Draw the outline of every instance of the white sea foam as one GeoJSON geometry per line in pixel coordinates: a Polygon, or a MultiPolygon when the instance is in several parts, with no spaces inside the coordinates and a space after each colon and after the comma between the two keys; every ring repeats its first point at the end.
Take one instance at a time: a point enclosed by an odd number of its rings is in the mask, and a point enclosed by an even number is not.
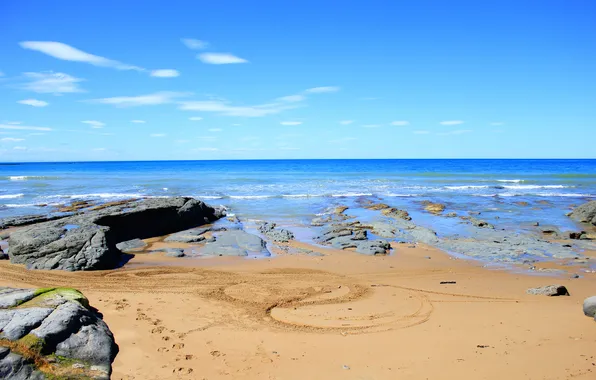
{"type": "Polygon", "coordinates": [[[225,197],[221,196],[216,196],[202,195],[198,195],[196,196],[192,196],[193,198],[206,199],[221,199],[225,197]]]}
{"type": "Polygon", "coordinates": [[[505,179],[501,180],[497,180],[497,182],[508,183],[518,183],[525,182],[525,180],[519,179],[505,179]]]}
{"type": "Polygon", "coordinates": [[[270,198],[273,196],[267,195],[232,195],[234,196],[230,196],[230,198],[235,199],[263,199],[270,198]]]}
{"type": "Polygon", "coordinates": [[[24,194],[20,193],[18,194],[12,194],[0,195],[0,199],[11,199],[20,198],[24,196],[24,194]]]}
{"type": "Polygon", "coordinates": [[[391,193],[387,193],[389,194],[385,194],[385,196],[392,197],[415,197],[421,195],[419,194],[405,194],[391,193]]]}
{"type": "Polygon", "coordinates": [[[30,207],[34,207],[38,205],[34,204],[6,204],[2,206],[4,206],[10,208],[19,208],[30,207]]]}
{"type": "Polygon", "coordinates": [[[73,199],[98,198],[102,199],[111,198],[133,198],[146,197],[145,195],[136,193],[91,193],[89,194],[82,194],[70,195],[64,196],[73,199]]]}
{"type": "Polygon", "coordinates": [[[10,179],[8,180],[17,181],[22,181],[27,179],[31,177],[23,176],[12,176],[8,177],[10,179]]]}
{"type": "Polygon", "coordinates": [[[370,193],[343,193],[341,194],[333,194],[330,196],[335,197],[352,197],[367,196],[371,196],[374,194],[370,193]]]}
{"type": "Polygon", "coordinates": [[[469,185],[467,186],[445,186],[446,189],[455,190],[478,189],[482,189],[489,188],[489,186],[479,185],[469,185]]]}
{"type": "Polygon", "coordinates": [[[544,189],[560,189],[572,187],[573,186],[557,185],[510,185],[506,186],[501,186],[506,189],[517,190],[525,190],[544,189]]]}

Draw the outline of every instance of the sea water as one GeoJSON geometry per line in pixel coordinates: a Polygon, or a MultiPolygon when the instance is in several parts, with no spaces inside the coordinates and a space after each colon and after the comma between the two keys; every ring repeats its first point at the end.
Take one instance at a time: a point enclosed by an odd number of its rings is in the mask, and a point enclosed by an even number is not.
{"type": "Polygon", "coordinates": [[[453,160],[449,159],[415,160],[391,160],[265,160],[197,161],[93,162],[43,163],[0,163],[0,217],[49,213],[58,205],[80,200],[89,200],[103,202],[142,197],[190,196],[214,205],[223,205],[241,218],[273,220],[284,225],[307,225],[315,215],[322,214],[335,205],[348,205],[356,214],[363,200],[372,200],[408,210],[417,223],[435,228],[441,234],[462,233],[460,219],[438,218],[423,212],[422,200],[447,204],[447,211],[464,215],[470,212],[480,212],[483,219],[505,228],[518,228],[538,222],[568,230],[578,228],[565,215],[574,206],[596,198],[596,160],[453,160]]]}

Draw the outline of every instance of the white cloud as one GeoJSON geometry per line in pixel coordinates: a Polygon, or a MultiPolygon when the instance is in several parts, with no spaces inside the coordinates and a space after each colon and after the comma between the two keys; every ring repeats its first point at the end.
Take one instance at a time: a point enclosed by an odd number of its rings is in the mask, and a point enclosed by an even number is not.
{"type": "Polygon", "coordinates": [[[16,125],[22,124],[22,122],[18,121],[6,121],[5,124],[16,125]]]}
{"type": "Polygon", "coordinates": [[[200,147],[193,150],[198,151],[215,151],[219,150],[217,148],[207,147],[200,147]]]}
{"type": "Polygon", "coordinates": [[[167,78],[177,77],[181,74],[176,70],[170,69],[161,69],[159,70],[155,70],[151,71],[150,76],[154,77],[167,78]]]}
{"type": "Polygon", "coordinates": [[[188,93],[174,92],[155,92],[157,93],[137,96],[126,96],[96,99],[88,100],[88,102],[106,104],[113,105],[119,107],[129,107],[153,105],[159,105],[173,102],[175,98],[187,96],[189,95],[188,93]]]}
{"type": "Polygon", "coordinates": [[[247,63],[247,60],[228,53],[202,53],[196,57],[203,62],[209,64],[232,64],[247,63]]]}
{"type": "Polygon", "coordinates": [[[430,132],[425,130],[417,130],[412,132],[415,134],[418,134],[423,135],[430,134],[430,132]]]}
{"type": "Polygon", "coordinates": [[[50,131],[53,129],[46,127],[28,126],[14,125],[0,124],[0,129],[13,130],[24,130],[45,131],[50,131]]]}
{"type": "Polygon", "coordinates": [[[378,128],[381,126],[377,124],[369,124],[367,125],[363,125],[364,128],[378,128]]]}
{"type": "Polygon", "coordinates": [[[131,120],[131,123],[142,124],[146,123],[146,121],[142,120],[131,120]]]}
{"type": "Polygon", "coordinates": [[[201,117],[196,116],[194,117],[189,117],[189,120],[194,121],[199,121],[204,119],[201,117]]]}
{"type": "Polygon", "coordinates": [[[198,136],[197,139],[202,140],[215,140],[218,138],[214,136],[198,136]]]}
{"type": "Polygon", "coordinates": [[[281,125],[290,126],[295,126],[300,125],[303,123],[299,121],[284,121],[280,123],[281,125]]]}
{"type": "Polygon", "coordinates": [[[354,123],[354,121],[352,120],[345,120],[338,122],[342,125],[348,125],[354,123]]]}
{"type": "Polygon", "coordinates": [[[232,126],[241,126],[241,124],[237,123],[233,123],[232,126]]]}
{"type": "Polygon", "coordinates": [[[23,75],[31,81],[20,86],[23,89],[39,93],[50,93],[57,94],[70,93],[85,92],[80,88],[78,83],[85,80],[62,73],[46,72],[27,72],[23,75]]]}
{"type": "Polygon", "coordinates": [[[451,126],[456,125],[460,125],[464,123],[464,121],[458,120],[452,120],[448,121],[443,121],[439,123],[442,125],[451,126]]]}
{"type": "Polygon", "coordinates": [[[390,123],[391,125],[396,126],[405,126],[409,125],[409,122],[407,121],[394,121],[390,123]]]}
{"type": "Polygon", "coordinates": [[[180,41],[190,49],[194,50],[198,50],[203,49],[209,46],[208,42],[196,39],[186,38],[180,39],[182,40],[180,41]]]}
{"type": "Polygon", "coordinates": [[[207,130],[210,132],[220,132],[223,130],[220,128],[212,128],[207,130]]]}
{"type": "Polygon", "coordinates": [[[324,87],[319,87],[311,88],[304,91],[307,93],[325,93],[336,92],[340,90],[340,88],[335,86],[328,86],[324,87]]]}
{"type": "Polygon", "coordinates": [[[27,105],[35,107],[44,107],[49,105],[49,103],[47,102],[35,99],[24,99],[26,100],[21,100],[16,103],[27,105]]]}
{"type": "Polygon", "coordinates": [[[17,146],[13,147],[13,151],[14,150],[24,151],[27,150],[27,147],[20,146],[17,146]]]}
{"type": "Polygon", "coordinates": [[[305,100],[305,97],[302,95],[291,95],[287,96],[281,97],[277,99],[278,101],[287,102],[299,102],[305,100]]]}
{"type": "Polygon", "coordinates": [[[178,139],[180,140],[175,140],[176,143],[180,143],[181,144],[185,143],[189,143],[190,141],[191,140],[183,139],[178,139]]]}
{"type": "Polygon", "coordinates": [[[164,137],[167,135],[163,133],[154,133],[149,135],[151,136],[149,137],[161,138],[159,137],[164,137]]]}
{"type": "Polygon", "coordinates": [[[296,106],[285,105],[280,103],[274,103],[252,106],[233,106],[223,101],[186,101],[180,103],[179,109],[184,110],[192,111],[213,112],[224,115],[229,116],[256,117],[260,117],[272,114],[276,114],[287,109],[295,108],[296,106]]]}
{"type": "Polygon", "coordinates": [[[123,63],[103,57],[95,55],[85,52],[63,43],[50,41],[25,41],[20,43],[21,48],[37,51],[61,60],[80,62],[88,63],[95,66],[114,68],[120,70],[130,70],[142,71],[146,70],[140,67],[123,63]]]}
{"type": "Polygon", "coordinates": [[[505,124],[502,122],[493,122],[489,124],[492,126],[501,126],[505,124]]]}
{"type": "Polygon", "coordinates": [[[345,143],[351,141],[357,140],[357,138],[353,137],[345,137],[343,138],[331,140],[328,142],[337,144],[340,143],[345,143]]]}
{"type": "Polygon", "coordinates": [[[7,142],[18,142],[26,140],[21,138],[15,138],[8,137],[0,139],[0,141],[7,142]]]}
{"type": "Polygon", "coordinates": [[[449,135],[458,135],[472,132],[472,130],[455,130],[453,131],[438,133],[438,135],[444,135],[442,136],[449,135]]]}
{"type": "Polygon", "coordinates": [[[98,129],[103,127],[104,125],[105,127],[105,123],[98,121],[92,120],[89,120],[85,121],[80,121],[85,124],[91,125],[92,128],[98,129]]]}

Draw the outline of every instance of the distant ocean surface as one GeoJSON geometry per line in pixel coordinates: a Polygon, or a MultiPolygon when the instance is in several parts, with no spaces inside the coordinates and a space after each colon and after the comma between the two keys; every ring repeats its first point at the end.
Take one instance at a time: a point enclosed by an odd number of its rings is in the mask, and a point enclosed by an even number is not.
{"type": "Polygon", "coordinates": [[[308,222],[312,216],[335,204],[355,205],[357,199],[368,198],[413,211],[419,210],[421,199],[447,203],[448,211],[464,211],[475,210],[488,213],[512,225],[542,218],[562,227],[573,228],[564,216],[570,206],[596,198],[596,160],[436,160],[262,160],[206,161],[103,162],[41,163],[0,163],[0,217],[49,212],[53,206],[79,200],[95,200],[104,202],[135,197],[191,196],[212,204],[225,205],[238,215],[282,221],[286,224],[308,222]],[[520,207],[519,202],[528,202],[530,206],[520,207]]]}

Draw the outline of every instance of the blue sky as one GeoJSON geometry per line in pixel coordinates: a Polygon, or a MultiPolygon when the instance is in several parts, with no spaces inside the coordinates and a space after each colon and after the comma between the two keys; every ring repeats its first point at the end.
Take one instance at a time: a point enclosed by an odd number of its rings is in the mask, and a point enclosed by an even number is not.
{"type": "Polygon", "coordinates": [[[300,158],[537,158],[559,157],[596,158],[596,1],[374,1],[126,1],[77,2],[3,0],[0,4],[0,161],[300,158]]]}

